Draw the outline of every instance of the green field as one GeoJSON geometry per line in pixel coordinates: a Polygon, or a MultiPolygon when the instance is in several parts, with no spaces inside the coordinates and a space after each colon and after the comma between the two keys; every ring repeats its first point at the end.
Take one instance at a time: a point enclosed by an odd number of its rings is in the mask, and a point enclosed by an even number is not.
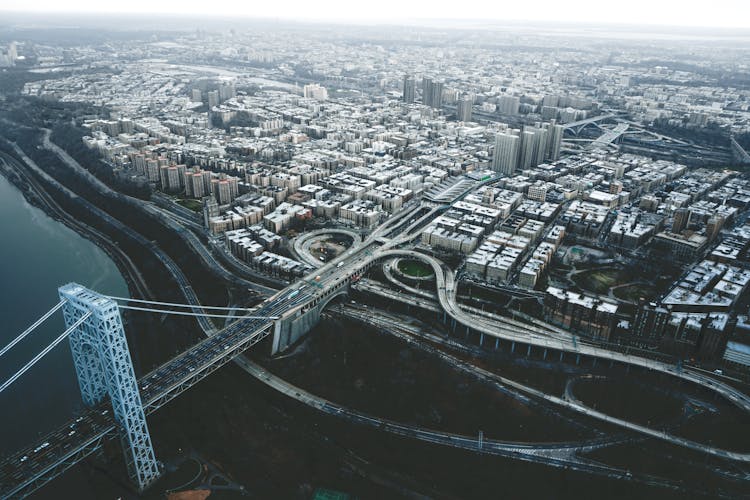
{"type": "Polygon", "coordinates": [[[203,208],[202,202],[198,200],[192,199],[177,199],[177,203],[193,211],[200,213],[203,208]]]}
{"type": "Polygon", "coordinates": [[[645,284],[634,284],[613,290],[614,295],[621,300],[637,303],[640,298],[643,298],[647,300],[652,300],[657,296],[657,291],[655,287],[645,284]]]}
{"type": "Polygon", "coordinates": [[[415,260],[401,260],[398,264],[398,269],[406,275],[419,278],[432,276],[433,274],[432,268],[426,264],[415,260]]]}
{"type": "Polygon", "coordinates": [[[583,289],[597,294],[606,295],[611,287],[620,284],[626,283],[630,278],[627,274],[620,270],[613,268],[604,268],[602,269],[594,269],[576,274],[572,277],[576,284],[583,289]]]}

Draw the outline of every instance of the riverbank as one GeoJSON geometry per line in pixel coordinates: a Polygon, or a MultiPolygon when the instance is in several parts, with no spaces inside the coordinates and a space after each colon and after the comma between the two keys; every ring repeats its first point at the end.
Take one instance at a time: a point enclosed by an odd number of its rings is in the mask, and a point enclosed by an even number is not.
{"type": "Polygon", "coordinates": [[[130,296],[136,298],[152,299],[153,295],[141,274],[132,261],[121,249],[104,235],[90,226],[72,217],[57,204],[44,189],[39,182],[29,177],[31,174],[22,170],[21,163],[15,160],[15,169],[8,158],[3,158],[0,162],[0,174],[19,190],[29,204],[38,208],[51,218],[63,224],[102,249],[114,262],[127,284],[130,296]]]}

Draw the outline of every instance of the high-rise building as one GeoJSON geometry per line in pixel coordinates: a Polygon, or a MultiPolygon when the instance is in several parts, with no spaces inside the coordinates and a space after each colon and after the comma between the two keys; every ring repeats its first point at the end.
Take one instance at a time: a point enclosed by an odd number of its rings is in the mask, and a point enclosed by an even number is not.
{"type": "Polygon", "coordinates": [[[194,102],[202,102],[202,93],[200,89],[194,88],[191,92],[191,101],[194,102]]]}
{"type": "Polygon", "coordinates": [[[473,100],[471,96],[465,96],[460,98],[457,104],[457,117],[458,121],[466,122],[470,122],[472,118],[472,112],[473,100]]]}
{"type": "Polygon", "coordinates": [[[145,172],[149,182],[155,182],[159,181],[160,177],[159,170],[159,162],[155,159],[146,159],[146,168],[145,172]]]}
{"type": "Polygon", "coordinates": [[[527,169],[534,165],[535,155],[535,136],[533,127],[524,127],[524,129],[520,136],[520,146],[519,144],[520,153],[519,165],[521,169],[527,169]]]}
{"type": "Polygon", "coordinates": [[[557,161],[560,157],[561,146],[564,130],[563,125],[553,124],[549,128],[548,149],[547,160],[557,161]]]}
{"type": "Polygon", "coordinates": [[[424,105],[439,109],[442,105],[442,97],[445,83],[433,81],[433,79],[429,77],[423,77],[422,86],[422,101],[424,105]]]}
{"type": "Polygon", "coordinates": [[[210,219],[218,216],[220,212],[218,204],[216,200],[213,196],[208,196],[203,199],[203,207],[204,223],[206,228],[208,228],[210,219]]]}
{"type": "Polygon", "coordinates": [[[441,108],[443,100],[443,96],[444,84],[443,82],[435,82],[432,87],[432,95],[431,102],[430,106],[437,109],[441,108]]]}
{"type": "Polygon", "coordinates": [[[549,120],[556,119],[559,111],[557,107],[551,106],[542,106],[541,115],[543,120],[549,120]]]}
{"type": "Polygon", "coordinates": [[[520,139],[517,133],[517,129],[509,133],[497,133],[495,140],[495,147],[493,155],[492,168],[496,171],[503,173],[507,175],[512,175],[515,171],[518,164],[520,139]]]}
{"type": "Polygon", "coordinates": [[[432,78],[423,75],[422,82],[422,103],[428,106],[432,95],[432,88],[433,82],[432,78]]]}
{"type": "Polygon", "coordinates": [[[220,85],[218,90],[219,94],[219,98],[221,102],[225,101],[236,96],[236,91],[235,87],[234,82],[222,82],[220,85]]]}
{"type": "Polygon", "coordinates": [[[205,194],[203,182],[203,177],[202,173],[198,172],[191,172],[187,174],[186,185],[186,194],[194,198],[202,198],[205,194]]]}
{"type": "Polygon", "coordinates": [[[691,214],[690,210],[686,208],[680,208],[675,211],[674,219],[671,232],[677,234],[681,233],[685,229],[689,223],[690,218],[691,214]]]}
{"type": "Polygon", "coordinates": [[[167,169],[167,188],[171,191],[179,191],[182,186],[180,171],[177,166],[168,166],[167,169]]]}
{"type": "Polygon", "coordinates": [[[557,107],[559,104],[560,99],[559,96],[555,95],[546,95],[544,96],[542,105],[546,107],[557,107]]]}
{"type": "Polygon", "coordinates": [[[159,167],[160,181],[161,186],[162,190],[167,191],[169,188],[168,172],[169,166],[165,165],[159,167]]]}
{"type": "Polygon", "coordinates": [[[231,190],[230,185],[228,180],[224,179],[212,179],[212,192],[213,196],[218,200],[219,205],[224,205],[228,204],[232,201],[231,190]]]}
{"type": "Polygon", "coordinates": [[[535,166],[543,163],[547,157],[548,153],[548,132],[546,128],[537,128],[534,133],[534,157],[533,166],[535,166]]]}
{"type": "Polygon", "coordinates": [[[328,99],[328,93],[326,88],[318,84],[308,84],[303,87],[303,97],[310,98],[323,101],[328,99]]]}
{"type": "Polygon", "coordinates": [[[416,83],[413,77],[409,75],[405,75],[403,83],[403,91],[402,98],[404,102],[410,104],[415,102],[416,94],[416,83]]]}
{"type": "Polygon", "coordinates": [[[220,100],[219,93],[216,89],[207,93],[208,103],[209,109],[210,109],[220,104],[220,100]]]}
{"type": "Polygon", "coordinates": [[[500,96],[498,103],[498,113],[506,115],[514,115],[518,114],[520,103],[519,97],[511,96],[500,96]]]}

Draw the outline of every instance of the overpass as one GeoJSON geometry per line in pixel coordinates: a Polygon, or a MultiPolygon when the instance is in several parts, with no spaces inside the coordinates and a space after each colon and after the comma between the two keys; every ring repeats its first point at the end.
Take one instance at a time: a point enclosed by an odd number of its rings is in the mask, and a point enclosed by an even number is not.
{"type": "MultiPolygon", "coordinates": [[[[320,312],[332,299],[348,291],[348,284],[376,261],[362,258],[361,254],[372,255],[374,240],[411,221],[407,217],[420,211],[421,207],[416,205],[394,216],[374,231],[366,243],[356,249],[351,258],[362,264],[347,268],[330,263],[317,271],[317,275],[281,290],[254,309],[251,316],[242,317],[218,332],[208,317],[227,317],[205,312],[208,308],[199,304],[197,296],[177,265],[155,245],[140,241],[155,252],[175,278],[189,304],[184,305],[145,301],[134,301],[156,306],[184,307],[188,310],[178,311],[119,304],[120,309],[150,310],[154,312],[195,316],[203,330],[211,336],[135,381],[126,345],[121,342],[112,348],[111,339],[125,338],[114,298],[102,296],[75,284],[60,288],[61,304],[76,304],[76,313],[66,314],[67,330],[25,367],[0,387],[1,392],[55,346],[70,335],[72,348],[75,335],[89,335],[78,351],[79,381],[84,401],[91,406],[84,414],[43,437],[37,442],[5,458],[0,465],[0,498],[29,494],[94,452],[106,441],[120,434],[131,478],[141,491],[149,486],[158,476],[145,420],[145,416],[161,407],[252,346],[273,334],[273,352],[285,349],[317,323],[320,312]],[[92,359],[90,345],[97,343],[100,361],[92,359]],[[107,320],[97,317],[97,323],[90,323],[99,310],[107,310],[107,320]],[[128,430],[128,423],[139,421],[135,435],[128,430]],[[123,392],[128,394],[126,403],[119,402],[123,392]],[[101,365],[109,366],[110,371],[99,372],[101,365]],[[95,375],[80,375],[88,371],[95,375]],[[108,393],[112,402],[105,400],[108,393]]],[[[34,323],[20,338],[30,334],[47,316],[34,323]]],[[[393,242],[400,242],[411,237],[408,233],[393,242]]],[[[112,217],[99,210],[101,217],[112,217]]],[[[14,346],[9,344],[3,352],[14,346]]]]}
{"type": "Polygon", "coordinates": [[[591,148],[602,148],[610,145],[614,142],[620,137],[628,130],[629,126],[627,123],[618,123],[614,129],[608,130],[603,133],[600,137],[593,141],[590,145],[591,148]]]}
{"type": "Polygon", "coordinates": [[[730,136],[730,143],[733,155],[740,162],[744,164],[750,164],[750,154],[735,140],[734,136],[730,136]]]}
{"type": "MultiPolygon", "coordinates": [[[[703,375],[677,370],[671,365],[627,354],[622,354],[582,343],[539,327],[513,323],[509,320],[503,323],[464,311],[456,302],[454,274],[437,259],[415,251],[394,248],[419,234],[405,234],[382,245],[378,242],[394,221],[378,229],[352,254],[343,256],[319,269],[316,276],[301,280],[272,296],[252,312],[253,317],[241,318],[138,380],[144,415],[153,412],[238,355],[267,337],[273,336],[272,352],[281,352],[298,340],[319,321],[322,310],[335,298],[348,292],[350,284],[359,280],[367,270],[379,262],[396,257],[419,259],[431,265],[436,275],[439,307],[450,317],[473,331],[489,336],[527,346],[626,363],[666,373],[710,388],[744,410],[750,410],[750,398],[729,386],[703,375]]],[[[0,467],[0,482],[3,495],[10,495],[40,486],[97,449],[119,427],[109,414],[106,403],[97,403],[80,422],[73,421],[33,445],[6,459],[0,467]],[[49,444],[40,452],[33,452],[45,443],[49,444]]],[[[639,432],[730,460],[750,462],[750,454],[715,449],[646,428],[637,428],[639,432]]],[[[613,423],[620,423],[605,415],[599,415],[586,408],[586,414],[613,423]]],[[[573,403],[555,397],[557,404],[575,409],[573,403]]]]}
{"type": "Polygon", "coordinates": [[[563,125],[564,129],[569,130],[572,134],[577,136],[584,128],[590,125],[595,124],[601,121],[609,120],[615,118],[617,115],[613,113],[609,113],[589,118],[568,123],[563,125]]]}
{"type": "MultiPolygon", "coordinates": [[[[511,342],[547,350],[620,362],[666,373],[704,386],[720,394],[745,411],[750,410],[750,398],[733,388],[704,375],[677,370],[670,365],[585,344],[553,330],[510,320],[502,322],[465,311],[456,303],[456,285],[453,272],[437,259],[415,251],[397,248],[419,235],[422,225],[441,208],[414,205],[398,213],[378,228],[362,243],[303,279],[278,292],[252,311],[252,316],[242,317],[138,380],[136,392],[141,400],[130,403],[142,407],[143,417],[156,410],[255,344],[272,335],[272,352],[283,351],[302,337],[319,321],[322,310],[335,298],[348,293],[350,285],[358,281],[374,265],[395,257],[405,257],[422,260],[433,268],[437,282],[437,297],[440,309],[453,320],[480,334],[511,342]]],[[[123,432],[122,412],[114,417],[100,387],[88,412],[0,463],[0,493],[3,497],[30,492],[44,484],[99,448],[105,440],[123,432]]],[[[750,462],[750,454],[720,450],[681,439],[678,444],[731,460],[750,462]]],[[[185,293],[189,310],[179,313],[201,317],[204,332],[215,330],[204,308],[198,304],[194,293],[185,293]]],[[[89,301],[97,307],[111,307],[111,299],[85,290],[89,301]]],[[[156,478],[151,458],[146,460],[150,473],[142,480],[131,473],[141,490],[156,478]]],[[[643,433],[673,442],[671,437],[646,429],[638,429],[643,433]]],[[[84,315],[85,307],[78,316],[66,317],[70,328],[84,315]]],[[[65,293],[76,295],[82,287],[71,286],[65,293]]],[[[185,280],[181,285],[183,292],[193,291],[185,280]]],[[[169,267],[173,273],[181,274],[172,261],[169,267]]],[[[573,404],[558,397],[562,406],[573,404]]],[[[142,435],[148,436],[144,423],[142,435]]]]}

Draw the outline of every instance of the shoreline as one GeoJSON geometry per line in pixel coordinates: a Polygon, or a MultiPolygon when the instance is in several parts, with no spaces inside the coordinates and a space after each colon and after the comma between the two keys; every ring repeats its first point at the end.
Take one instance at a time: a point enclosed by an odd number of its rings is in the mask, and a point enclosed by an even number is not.
{"type": "Polygon", "coordinates": [[[0,173],[23,197],[26,202],[42,211],[46,215],[57,222],[62,224],[98,247],[112,260],[126,283],[131,297],[152,298],[151,290],[135,264],[126,253],[103,234],[86,223],[73,218],[70,214],[52,200],[48,200],[44,198],[52,195],[45,190],[50,186],[37,186],[33,184],[43,182],[36,179],[31,183],[28,178],[29,173],[19,171],[5,161],[0,168],[0,173]],[[140,287],[137,282],[139,277],[141,283],[140,287]],[[52,206],[53,202],[57,206],[52,206]]]}

